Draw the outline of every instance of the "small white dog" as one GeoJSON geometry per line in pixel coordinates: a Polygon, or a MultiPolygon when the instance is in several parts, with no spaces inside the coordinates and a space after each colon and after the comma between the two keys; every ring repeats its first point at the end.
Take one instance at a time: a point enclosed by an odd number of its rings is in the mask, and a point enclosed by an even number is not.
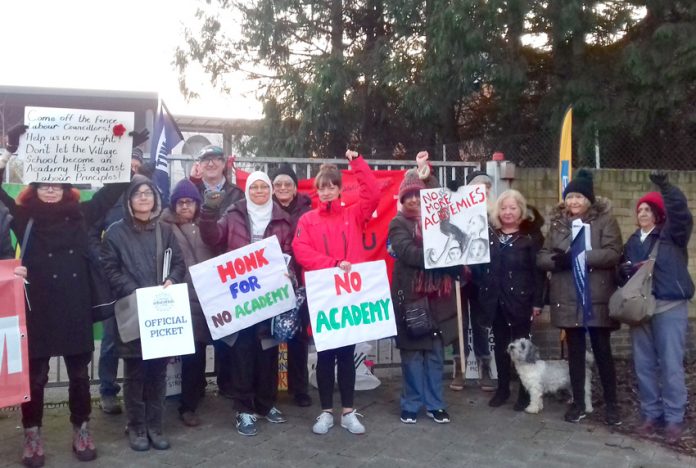
{"type": "MultiPolygon", "coordinates": [[[[552,393],[562,390],[567,390],[572,394],[568,363],[564,360],[553,360],[545,361],[540,359],[538,349],[529,339],[521,338],[509,344],[507,350],[516,369],[522,383],[530,395],[530,402],[524,412],[538,414],[543,408],[543,394],[552,393]]],[[[591,382],[592,371],[591,367],[594,362],[592,354],[587,351],[586,356],[584,397],[586,413],[592,413],[591,382]]]]}

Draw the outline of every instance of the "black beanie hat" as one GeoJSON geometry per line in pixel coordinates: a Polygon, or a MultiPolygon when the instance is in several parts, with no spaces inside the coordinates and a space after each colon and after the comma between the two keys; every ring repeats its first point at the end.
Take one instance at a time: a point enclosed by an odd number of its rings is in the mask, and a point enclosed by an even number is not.
{"type": "Polygon", "coordinates": [[[475,170],[468,173],[465,180],[467,185],[471,184],[474,179],[481,176],[485,177],[489,179],[489,182],[493,182],[490,176],[484,171],[479,170],[475,170]]]}
{"type": "Polygon", "coordinates": [[[286,175],[290,177],[294,182],[296,187],[298,184],[298,179],[296,174],[291,165],[287,163],[282,163],[270,171],[269,177],[272,183],[278,175],[286,175]]]}
{"type": "Polygon", "coordinates": [[[576,173],[574,178],[567,185],[563,192],[563,197],[564,201],[568,193],[579,193],[586,197],[591,203],[595,203],[595,199],[593,187],[593,175],[589,170],[583,169],[579,169],[576,173]]]}

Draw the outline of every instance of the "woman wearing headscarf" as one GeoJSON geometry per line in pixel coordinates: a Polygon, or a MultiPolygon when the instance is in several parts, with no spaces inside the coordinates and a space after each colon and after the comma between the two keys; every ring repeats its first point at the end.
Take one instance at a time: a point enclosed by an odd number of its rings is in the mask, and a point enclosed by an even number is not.
{"type": "Polygon", "coordinates": [[[636,431],[642,436],[649,437],[664,423],[665,440],[672,445],[680,440],[685,428],[684,418],[688,395],[685,379],[684,359],[686,343],[688,318],[688,301],[694,296],[694,284],[689,273],[687,248],[693,228],[693,219],[684,193],[677,187],[669,182],[666,173],[656,171],[650,175],[650,180],[659,188],[659,192],[649,192],[639,199],[636,208],[638,229],[631,235],[625,245],[623,262],[620,269],[626,282],[650,256],[653,248],[657,248],[653,274],[653,288],[652,293],[656,300],[656,310],[648,322],[630,328],[632,342],[634,366],[637,378],[641,411],[643,421],[636,431]]]}
{"type": "MultiPolygon", "coordinates": [[[[124,298],[139,289],[161,285],[165,287],[183,281],[186,273],[183,258],[170,226],[158,223],[162,205],[157,187],[151,180],[141,175],[135,175],[123,197],[124,218],[109,227],[104,236],[101,254],[104,271],[116,298],[124,298]],[[158,228],[161,232],[161,252],[171,248],[171,264],[167,278],[158,278],[158,257],[162,256],[157,247],[158,228]]],[[[167,450],[170,446],[169,439],[163,434],[162,419],[166,387],[166,369],[168,358],[162,358],[143,360],[140,339],[124,343],[119,331],[116,337],[116,347],[124,363],[124,400],[127,418],[127,430],[130,447],[136,451],[145,451],[151,447],[158,450],[167,450]]]]}
{"type": "MultiPolygon", "coordinates": [[[[29,355],[29,378],[31,401],[22,404],[22,424],[24,428],[24,446],[22,463],[28,466],[43,466],[45,458],[41,429],[43,419],[44,389],[48,381],[50,357],[63,356],[69,380],[69,397],[70,418],[73,428],[73,451],[80,462],[96,459],[96,450],[88,424],[91,412],[89,365],[94,349],[91,308],[92,302],[89,274],[87,227],[101,218],[115,202],[128,184],[109,184],[94,194],[90,201],[80,203],[80,193],[69,184],[53,183],[32,183],[19,194],[16,201],[4,191],[0,189],[0,202],[6,206],[12,218],[10,225],[20,242],[26,237],[26,247],[22,255],[22,274],[27,274],[27,327],[29,355]]],[[[14,140],[9,142],[10,150],[16,150],[19,137],[26,127],[22,126],[12,130],[14,140]]],[[[4,166],[10,154],[7,150],[0,158],[0,182],[3,178],[4,166]]]]}
{"type": "MultiPolygon", "coordinates": [[[[351,264],[365,261],[366,256],[362,238],[365,225],[378,205],[380,195],[375,178],[367,164],[357,152],[348,150],[346,156],[359,184],[359,202],[349,207],[344,207],[341,202],[342,174],[334,164],[324,164],[315,178],[315,186],[319,199],[319,207],[305,214],[299,220],[292,246],[297,261],[305,271],[337,267],[347,272],[351,270],[351,264]]],[[[341,425],[351,433],[362,434],[366,430],[358,419],[353,407],[354,388],[355,384],[354,344],[319,352],[316,371],[322,411],[313,427],[313,433],[325,435],[334,424],[333,409],[333,395],[336,369],[342,407],[341,425]]]]}
{"type": "MultiPolygon", "coordinates": [[[[308,375],[308,346],[310,339],[307,335],[307,330],[309,326],[309,315],[306,301],[305,300],[299,310],[301,324],[299,332],[292,338],[287,341],[287,355],[288,393],[292,395],[294,400],[298,406],[304,407],[311,406],[312,400],[308,393],[309,384],[308,375]]],[[[311,199],[308,195],[298,192],[298,178],[291,165],[286,163],[282,163],[270,173],[270,178],[273,184],[273,199],[289,216],[294,233],[300,217],[305,213],[311,210],[311,199]]],[[[302,275],[295,264],[298,283],[302,284],[302,275]]]]}
{"type": "MultiPolygon", "coordinates": [[[[488,233],[490,249],[490,262],[472,266],[473,275],[479,289],[479,301],[487,322],[492,324],[495,347],[495,356],[498,379],[497,389],[488,406],[497,407],[505,403],[510,395],[511,361],[507,351],[508,346],[514,339],[530,337],[532,318],[542,313],[545,273],[536,267],[536,257],[543,244],[544,239],[540,229],[545,221],[535,209],[529,209],[525,198],[516,190],[505,190],[496,200],[490,214],[488,233]]],[[[529,395],[521,383],[514,409],[520,411],[526,409],[530,401],[529,395]]]]}
{"type": "MultiPolygon", "coordinates": [[[[399,200],[401,208],[389,226],[389,252],[396,258],[392,275],[391,294],[394,299],[397,328],[396,344],[401,353],[402,387],[400,402],[401,413],[400,420],[406,424],[416,424],[418,412],[424,406],[428,417],[441,424],[450,422],[443,396],[444,347],[455,341],[457,337],[456,298],[454,277],[461,268],[425,269],[421,215],[420,189],[426,189],[426,179],[430,188],[438,187],[433,177],[428,178],[428,171],[420,172],[412,169],[407,171],[399,188],[399,200]],[[404,304],[424,298],[428,298],[429,311],[432,319],[437,323],[437,329],[422,337],[411,337],[407,331],[403,312],[404,304]]],[[[419,157],[427,159],[427,152],[420,152],[419,157]]]]}
{"type": "Polygon", "coordinates": [[[565,330],[573,402],[563,417],[569,422],[578,422],[586,417],[584,401],[586,333],[589,335],[604,394],[605,412],[605,422],[609,425],[621,425],[616,392],[616,378],[610,340],[611,331],[618,329],[618,323],[609,318],[608,303],[611,296],[616,289],[615,269],[620,260],[622,249],[621,234],[617,220],[612,214],[610,200],[594,195],[592,175],[589,171],[581,169],[563,191],[563,201],[554,210],[548,235],[543,247],[537,256],[537,267],[550,272],[550,302],[551,320],[554,325],[565,330]],[[588,315],[578,300],[572,268],[570,248],[572,237],[572,223],[577,220],[589,225],[591,249],[586,251],[586,261],[589,277],[588,283],[591,294],[591,309],[588,315]]]}
{"type": "MultiPolygon", "coordinates": [[[[229,347],[232,368],[231,387],[236,417],[236,426],[239,433],[245,436],[257,435],[257,414],[274,424],[286,422],[284,415],[276,408],[278,375],[278,343],[270,337],[270,319],[225,337],[221,341],[229,347]]],[[[202,209],[200,224],[201,234],[204,242],[211,247],[231,251],[275,235],[283,253],[290,254],[292,237],[291,223],[286,213],[272,199],[272,183],[265,173],[257,171],[250,174],[246,183],[246,198],[231,205],[221,218],[217,219],[217,204],[223,200],[214,193],[207,193],[202,209]]]]}
{"type": "Polygon", "coordinates": [[[170,197],[170,206],[162,213],[161,222],[170,226],[176,240],[182,252],[187,269],[185,279],[188,286],[188,291],[194,337],[195,353],[181,356],[181,391],[179,411],[180,418],[186,426],[193,427],[200,425],[201,421],[195,412],[205,391],[206,348],[212,341],[206,320],[191,279],[188,268],[209,259],[214,256],[211,248],[203,242],[200,230],[200,208],[202,199],[195,185],[189,179],[182,179],[174,188],[170,197]]]}

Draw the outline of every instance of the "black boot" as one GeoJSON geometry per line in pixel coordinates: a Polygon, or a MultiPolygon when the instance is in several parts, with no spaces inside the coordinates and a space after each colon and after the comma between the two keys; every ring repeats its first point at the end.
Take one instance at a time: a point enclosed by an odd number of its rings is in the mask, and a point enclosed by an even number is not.
{"type": "Polygon", "coordinates": [[[501,406],[509,399],[510,395],[509,387],[501,387],[499,386],[494,395],[491,399],[488,404],[491,407],[497,407],[501,406]]]}
{"type": "Polygon", "coordinates": [[[516,402],[513,407],[514,411],[523,411],[529,406],[530,400],[530,396],[523,384],[520,382],[519,384],[518,397],[516,402]]]}

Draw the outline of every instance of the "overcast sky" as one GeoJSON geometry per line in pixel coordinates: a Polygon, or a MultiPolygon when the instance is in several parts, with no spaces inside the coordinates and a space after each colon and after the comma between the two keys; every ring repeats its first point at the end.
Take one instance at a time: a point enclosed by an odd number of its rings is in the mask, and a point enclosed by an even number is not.
{"type": "Polygon", "coordinates": [[[2,52],[0,66],[0,85],[101,89],[132,91],[156,91],[174,114],[249,118],[260,117],[261,107],[253,97],[242,97],[243,92],[252,91],[252,84],[240,80],[235,94],[228,97],[221,95],[204,82],[196,89],[202,95],[201,99],[186,104],[178,89],[177,73],[171,64],[176,46],[183,42],[183,28],[193,17],[198,1],[192,0],[4,0],[0,7],[2,52]]]}

